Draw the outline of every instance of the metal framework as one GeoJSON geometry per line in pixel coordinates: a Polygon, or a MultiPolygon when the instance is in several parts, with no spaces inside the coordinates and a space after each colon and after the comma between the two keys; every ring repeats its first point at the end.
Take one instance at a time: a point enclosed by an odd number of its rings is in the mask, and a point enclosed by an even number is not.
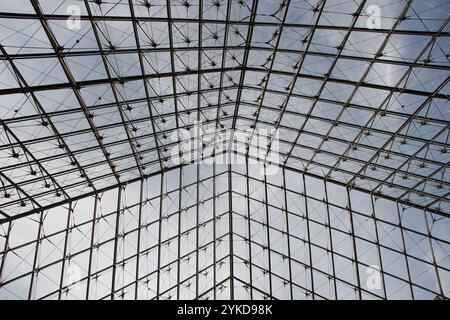
{"type": "Polygon", "coordinates": [[[450,193],[449,164],[450,114],[449,101],[450,3],[446,0],[91,0],[0,1],[0,299],[444,299],[450,296],[450,193]],[[213,133],[212,146],[225,145],[206,155],[207,141],[195,144],[188,152],[212,161],[208,164],[197,161],[176,162],[181,152],[179,130],[195,130],[202,123],[201,133],[231,132],[223,142],[213,133]],[[278,134],[261,151],[267,156],[275,151],[279,157],[277,174],[261,173],[248,146],[262,129],[276,129],[278,134]],[[240,144],[235,137],[246,131],[250,139],[240,144]]]}

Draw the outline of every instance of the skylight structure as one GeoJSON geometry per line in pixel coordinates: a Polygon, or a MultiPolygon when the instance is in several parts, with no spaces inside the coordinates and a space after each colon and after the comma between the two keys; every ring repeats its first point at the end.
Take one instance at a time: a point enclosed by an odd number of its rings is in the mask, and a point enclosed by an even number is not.
{"type": "Polygon", "coordinates": [[[450,74],[449,1],[443,0],[97,0],[24,0],[0,2],[0,299],[444,299],[450,297],[450,192],[449,165],[450,110],[448,101],[450,74]]]}

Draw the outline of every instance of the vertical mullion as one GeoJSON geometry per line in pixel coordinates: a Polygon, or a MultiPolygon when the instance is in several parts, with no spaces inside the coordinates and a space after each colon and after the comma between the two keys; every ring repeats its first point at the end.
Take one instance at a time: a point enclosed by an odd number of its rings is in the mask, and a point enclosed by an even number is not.
{"type": "Polygon", "coordinates": [[[138,298],[139,282],[139,271],[140,255],[141,241],[142,219],[142,215],[143,195],[144,183],[147,183],[147,179],[143,180],[141,180],[140,185],[140,200],[139,205],[138,220],[137,241],[136,266],[135,287],[135,300],[139,299],[138,298]]]}
{"type": "Polygon", "coordinates": [[[248,157],[246,157],[246,177],[247,199],[247,209],[248,231],[248,238],[246,239],[246,243],[248,243],[249,261],[248,260],[249,274],[249,278],[250,276],[249,283],[250,299],[253,300],[253,278],[252,257],[252,252],[251,248],[252,244],[250,240],[251,238],[251,218],[250,201],[249,172],[249,166],[248,157]]]}
{"type": "Polygon", "coordinates": [[[305,208],[306,221],[307,231],[307,240],[308,244],[309,260],[310,277],[311,283],[311,292],[313,300],[315,299],[314,282],[313,270],[312,261],[312,256],[311,239],[310,235],[309,218],[308,209],[307,192],[306,185],[305,176],[306,175],[302,174],[302,178],[304,194],[305,208]]]}
{"type": "MultiPolygon", "coordinates": [[[[196,169],[197,180],[196,187],[196,229],[195,227],[196,235],[196,248],[195,252],[196,258],[196,275],[195,279],[196,293],[196,298],[197,300],[200,294],[199,291],[199,204],[200,198],[199,194],[200,190],[199,186],[200,182],[200,176],[199,178],[200,172],[200,166],[198,163],[195,165],[196,169]]],[[[199,149],[201,144],[199,140],[198,147],[199,149]]]]}
{"type": "Polygon", "coordinates": [[[44,211],[41,211],[40,214],[39,224],[38,231],[37,239],[36,240],[35,251],[32,270],[30,284],[28,295],[28,300],[32,300],[33,283],[35,279],[35,277],[39,271],[40,270],[36,270],[37,259],[38,259],[41,240],[42,227],[43,225],[44,211]]]}
{"type": "Polygon", "coordinates": [[[353,215],[351,200],[350,191],[347,187],[346,189],[347,193],[348,207],[347,209],[349,216],[351,239],[352,237],[352,246],[354,259],[352,259],[355,265],[355,271],[357,282],[357,288],[359,300],[363,299],[362,298],[361,287],[361,283],[359,269],[359,264],[357,252],[356,240],[354,228],[353,215]]]}
{"type": "Polygon", "coordinates": [[[231,158],[231,154],[232,153],[228,152],[228,182],[229,210],[229,245],[230,267],[230,300],[234,300],[234,264],[233,266],[234,261],[233,256],[234,256],[233,247],[233,227],[232,222],[233,224],[232,217],[233,212],[232,199],[232,179],[231,158]]]}
{"type": "Polygon", "coordinates": [[[178,227],[177,248],[177,300],[181,299],[180,298],[180,290],[181,286],[180,285],[181,274],[180,270],[181,264],[180,258],[181,252],[181,238],[182,234],[181,229],[181,216],[182,210],[183,188],[184,190],[183,181],[183,167],[180,167],[179,180],[179,198],[178,227]]]}
{"type": "Polygon", "coordinates": [[[8,226],[6,234],[5,242],[4,246],[2,259],[0,263],[0,287],[2,286],[3,274],[4,269],[5,265],[6,258],[9,251],[9,239],[12,227],[13,222],[8,222],[8,226]]]}
{"type": "MultiPolygon", "coordinates": [[[[400,212],[400,204],[396,203],[398,222],[399,220],[398,227],[400,230],[401,237],[403,249],[402,252],[406,254],[406,246],[404,236],[403,229],[400,212]]],[[[405,254],[403,254],[405,260],[407,271],[408,280],[408,284],[410,288],[410,291],[412,299],[414,300],[414,292],[412,286],[411,276],[410,271],[408,260],[408,256],[405,254]]]]}
{"type": "Polygon", "coordinates": [[[284,207],[286,223],[287,248],[288,254],[288,261],[289,275],[290,295],[292,301],[293,299],[293,286],[292,273],[291,252],[290,240],[289,219],[289,215],[287,205],[287,201],[286,180],[286,175],[284,167],[282,170],[283,178],[283,185],[282,185],[284,196],[284,207]]]}
{"type": "Polygon", "coordinates": [[[113,257],[112,274],[111,296],[111,300],[115,299],[114,294],[115,296],[115,289],[117,262],[117,252],[119,233],[120,222],[121,210],[122,187],[121,186],[118,188],[117,199],[117,205],[115,230],[114,247],[113,257]]]}
{"type": "Polygon", "coordinates": [[[433,246],[431,236],[431,231],[427,217],[426,212],[425,210],[424,212],[424,219],[426,224],[427,232],[427,237],[429,244],[432,256],[433,261],[432,261],[434,269],[435,269],[437,283],[441,297],[445,297],[438,269],[436,259],[435,253],[433,249],[433,246]]]}
{"type": "Polygon", "coordinates": [[[216,201],[216,191],[217,193],[216,186],[216,162],[214,157],[213,162],[213,284],[214,282],[213,295],[215,301],[217,298],[217,272],[216,268],[217,258],[216,246],[217,236],[216,227],[217,229],[216,220],[217,222],[216,201]]]}
{"type": "Polygon", "coordinates": [[[373,220],[375,229],[376,243],[379,261],[380,267],[380,271],[382,282],[384,298],[387,299],[386,285],[385,282],[384,271],[382,259],[381,249],[379,236],[377,220],[375,209],[375,206],[373,196],[371,196],[372,215],[371,216],[373,220]]]}
{"type": "Polygon", "coordinates": [[[87,299],[88,301],[89,297],[90,285],[91,281],[92,261],[94,245],[94,241],[95,233],[96,228],[95,228],[97,221],[97,215],[98,197],[96,193],[95,195],[94,206],[92,222],[91,238],[89,252],[88,270],[87,275],[86,301],[87,299]]]}
{"type": "Polygon", "coordinates": [[[160,185],[160,200],[159,215],[158,236],[158,244],[157,246],[158,250],[157,265],[157,281],[156,300],[160,300],[160,288],[161,266],[161,244],[162,222],[162,214],[163,206],[164,194],[163,196],[164,190],[164,173],[161,174],[160,185]]]}
{"type": "Polygon", "coordinates": [[[65,266],[67,258],[66,256],[67,254],[67,249],[69,233],[72,232],[68,229],[70,228],[70,223],[72,211],[72,202],[70,202],[67,214],[68,214],[67,218],[67,222],[65,232],[65,240],[63,254],[61,271],[59,288],[58,299],[59,300],[61,300],[63,284],[64,278],[65,266]]]}
{"type": "Polygon", "coordinates": [[[273,296],[272,280],[271,261],[271,253],[270,238],[269,217],[268,199],[267,182],[266,170],[266,166],[264,163],[264,174],[263,178],[265,197],[264,201],[265,207],[266,216],[266,220],[267,242],[268,262],[269,287],[269,297],[272,298],[273,296]]]}
{"type": "Polygon", "coordinates": [[[337,299],[337,285],[336,281],[335,262],[334,257],[333,242],[331,224],[330,211],[328,193],[327,181],[325,179],[324,183],[325,193],[326,208],[327,214],[327,222],[326,227],[328,230],[328,234],[330,242],[330,248],[328,252],[331,253],[332,267],[332,272],[334,287],[334,297],[336,301],[337,299]]]}

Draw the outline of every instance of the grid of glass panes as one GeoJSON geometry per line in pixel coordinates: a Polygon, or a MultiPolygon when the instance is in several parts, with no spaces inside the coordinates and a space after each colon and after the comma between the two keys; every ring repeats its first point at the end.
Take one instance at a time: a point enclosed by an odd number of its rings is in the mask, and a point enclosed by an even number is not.
{"type": "Polygon", "coordinates": [[[384,299],[408,298],[427,299],[449,295],[450,263],[449,254],[448,219],[430,212],[397,203],[296,171],[280,169],[275,175],[263,176],[260,166],[248,165],[192,165],[153,176],[141,182],[137,182],[37,214],[0,225],[2,251],[0,257],[0,298],[65,299],[162,299],[189,298],[296,299],[384,299]],[[379,287],[370,287],[369,277],[379,271],[379,287]]]}
{"type": "Polygon", "coordinates": [[[228,297],[229,265],[229,211],[228,170],[226,166],[193,166],[176,169],[93,196],[87,197],[60,207],[0,225],[1,234],[0,275],[0,298],[27,299],[122,299],[170,299],[215,298],[228,297]]]}
{"type": "Polygon", "coordinates": [[[431,299],[441,296],[448,296],[450,291],[449,219],[423,210],[406,206],[331,182],[290,170],[280,170],[279,174],[263,177],[258,167],[247,166],[233,167],[232,179],[233,189],[233,207],[234,257],[235,297],[247,299],[397,299],[431,299]],[[372,285],[374,272],[380,284],[372,285]]]}
{"type": "Polygon", "coordinates": [[[6,297],[35,298],[267,298],[430,298],[448,295],[449,261],[449,124],[448,92],[450,78],[448,1],[362,0],[358,1],[312,0],[190,0],[36,1],[20,0],[0,2],[0,293],[6,297]],[[196,120],[220,129],[232,128],[257,134],[261,128],[279,129],[279,151],[283,175],[258,177],[257,169],[244,170],[243,166],[205,166],[194,164],[182,169],[171,160],[173,147],[178,141],[170,136],[177,128],[191,129],[196,120]],[[369,290],[366,283],[379,267],[382,289],[369,290]],[[368,9],[376,4],[380,26],[369,26],[368,9]],[[71,28],[72,16],[79,8],[80,28],[71,28]],[[80,277],[76,288],[68,284],[80,277]]]}

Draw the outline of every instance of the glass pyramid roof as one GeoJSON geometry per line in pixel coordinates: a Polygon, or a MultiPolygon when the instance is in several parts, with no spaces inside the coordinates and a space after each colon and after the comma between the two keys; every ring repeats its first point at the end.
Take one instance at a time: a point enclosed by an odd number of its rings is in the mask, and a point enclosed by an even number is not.
{"type": "Polygon", "coordinates": [[[1,1],[0,5],[0,296],[24,298],[227,298],[367,298],[391,298],[406,286],[408,298],[448,296],[450,276],[449,253],[450,182],[449,175],[450,102],[449,1],[363,0],[94,0],[1,1]],[[375,264],[364,257],[373,248],[383,275],[383,290],[375,294],[364,288],[361,267],[375,264]],[[82,293],[73,293],[65,283],[70,264],[83,256],[82,293]],[[260,175],[248,164],[251,160],[280,169],[275,175],[260,175]],[[38,284],[39,275],[53,269],[59,269],[59,280],[38,284]],[[105,273],[110,279],[101,294],[90,290],[105,273]],[[305,263],[306,283],[293,270],[294,263],[305,263]],[[345,232],[334,239],[334,222],[351,218],[343,222],[345,232]],[[262,135],[267,143],[251,153],[252,141],[262,135]],[[105,222],[111,236],[94,236],[105,222]],[[84,249],[78,250],[71,239],[77,231],[84,249]],[[183,147],[182,133],[194,134],[188,147],[183,147]],[[110,260],[96,252],[104,240],[110,260]],[[183,254],[181,237],[194,235],[183,254]],[[155,270],[141,277],[139,262],[155,270]],[[349,280],[344,271],[351,264],[357,276],[349,280]],[[154,242],[142,253],[143,234],[154,242]],[[400,258],[404,271],[388,270],[400,258]],[[290,231],[294,234],[288,245],[279,245],[290,231]],[[131,243],[135,255],[126,257],[126,243],[131,243]],[[258,262],[267,251],[277,251],[264,262],[258,262]],[[287,267],[277,279],[274,265],[287,267]],[[270,282],[250,283],[257,274],[270,282]],[[26,261],[28,266],[22,272],[13,267],[26,261]],[[183,278],[180,264],[186,264],[187,279],[183,278]],[[422,279],[424,270],[437,280],[422,279]],[[145,294],[140,291],[141,285],[153,288],[145,294]],[[364,249],[354,237],[367,240],[364,249]],[[93,259],[105,265],[93,269],[93,259]],[[46,249],[49,263],[41,262],[46,249]],[[214,275],[204,274],[213,265],[214,275]],[[253,209],[265,214],[253,217],[253,209]],[[354,242],[344,240],[347,231],[354,242]],[[186,261],[192,251],[194,263],[186,261]],[[261,246],[251,251],[253,241],[261,246]],[[327,260],[332,269],[321,265],[327,260]],[[36,232],[25,235],[29,227],[36,232]],[[125,241],[128,229],[132,238],[125,241]]]}

